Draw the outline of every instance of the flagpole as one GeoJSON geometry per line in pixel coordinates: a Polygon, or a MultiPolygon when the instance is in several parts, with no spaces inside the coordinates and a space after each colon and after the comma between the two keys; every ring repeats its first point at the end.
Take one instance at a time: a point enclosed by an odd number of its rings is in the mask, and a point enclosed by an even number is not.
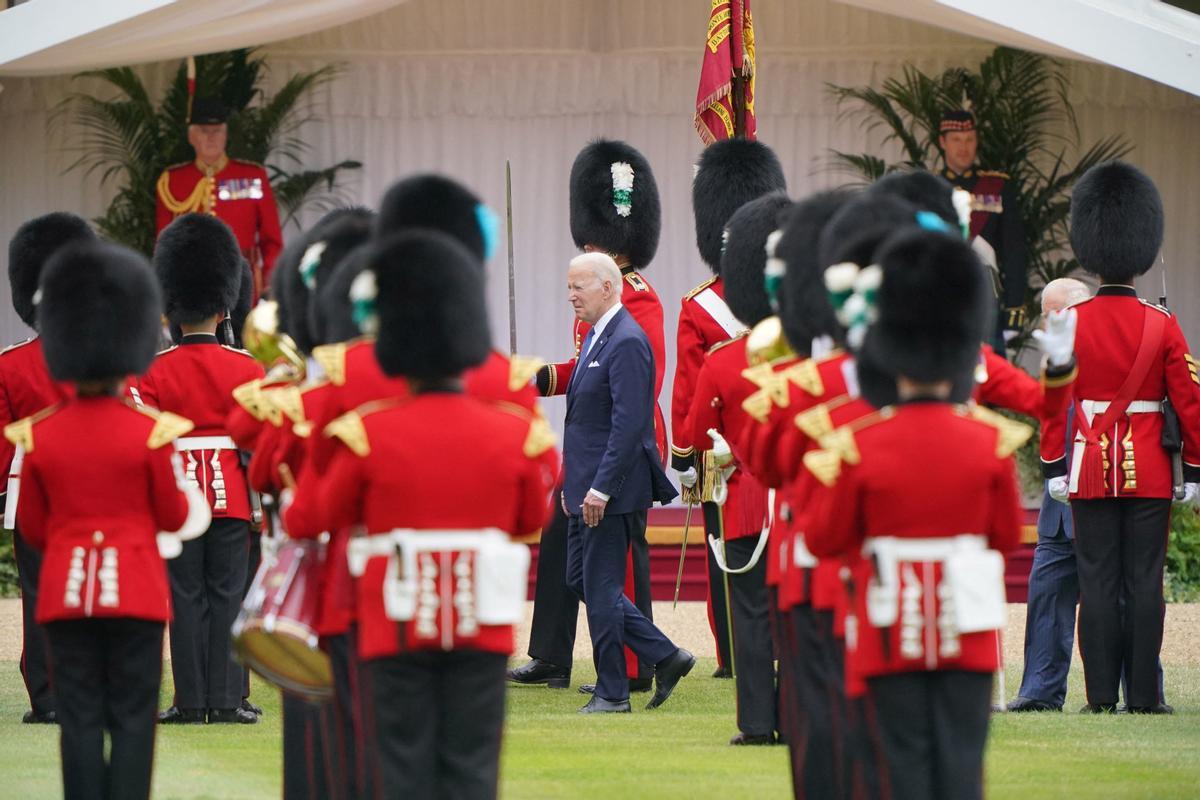
{"type": "Polygon", "coordinates": [[[508,268],[508,287],[510,338],[510,355],[515,355],[517,350],[516,302],[515,291],[515,270],[513,236],[513,218],[511,172],[511,164],[506,159],[506,169],[505,173],[506,187],[507,242],[508,268]]]}

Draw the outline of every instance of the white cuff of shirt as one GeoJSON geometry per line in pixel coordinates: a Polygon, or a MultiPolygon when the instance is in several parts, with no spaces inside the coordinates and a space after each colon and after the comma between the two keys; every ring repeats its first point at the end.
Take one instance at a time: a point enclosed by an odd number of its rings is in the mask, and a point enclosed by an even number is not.
{"type": "Polygon", "coordinates": [[[588,493],[598,498],[607,503],[610,500],[611,496],[601,492],[591,487],[588,492],[588,493]]]}

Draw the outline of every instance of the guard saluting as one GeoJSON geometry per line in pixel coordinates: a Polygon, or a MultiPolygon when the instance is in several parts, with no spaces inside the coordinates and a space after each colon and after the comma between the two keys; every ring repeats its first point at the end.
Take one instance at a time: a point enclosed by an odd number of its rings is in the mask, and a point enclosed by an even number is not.
{"type": "MultiPolygon", "coordinates": [[[[6,489],[5,526],[14,530],[14,554],[20,580],[23,624],[21,671],[30,701],[30,710],[22,717],[24,723],[53,723],[56,719],[47,660],[44,632],[35,619],[41,555],[28,545],[19,528],[16,512],[19,498],[19,483],[11,478],[20,474],[20,463],[16,448],[6,440],[0,442],[0,466],[16,490],[9,494],[6,489]]],[[[13,306],[21,320],[31,328],[37,329],[34,298],[44,264],[56,250],[73,242],[95,240],[95,235],[85,220],[73,214],[56,212],[25,222],[10,241],[8,269],[13,306]]],[[[33,414],[68,397],[72,387],[52,379],[45,363],[42,340],[36,336],[5,349],[0,355],[0,427],[33,414]]]]}
{"type": "Polygon", "coordinates": [[[1200,376],[1177,321],[1165,309],[1139,300],[1132,282],[1151,268],[1163,239],[1163,208],[1153,181],[1129,164],[1114,161],[1091,168],[1077,184],[1072,196],[1070,236],[1073,250],[1084,269],[1100,277],[1102,284],[1094,297],[1074,306],[1078,314],[1076,350],[1080,374],[1074,386],[1071,463],[1065,458],[1064,414],[1047,421],[1042,438],[1042,458],[1051,496],[1071,502],[1080,590],[1079,637],[1088,702],[1084,712],[1115,711],[1122,671],[1127,685],[1127,706],[1132,713],[1170,713],[1159,692],[1157,661],[1162,639],[1164,614],[1162,582],[1173,488],[1184,491],[1180,499],[1193,499],[1200,469],[1200,376]],[[1176,409],[1182,431],[1182,470],[1173,477],[1171,459],[1163,448],[1164,398],[1176,409]]]}
{"type": "Polygon", "coordinates": [[[209,510],[200,494],[186,486],[172,439],[191,430],[191,422],[176,416],[138,409],[120,397],[124,376],[143,372],[153,359],[159,333],[160,295],[146,260],[131,251],[97,242],[71,245],[53,256],[43,275],[38,320],[50,372],[56,380],[73,382],[76,396],[5,428],[6,439],[25,450],[19,523],[29,543],[44,552],[37,617],[45,626],[54,662],[55,692],[61,735],[63,786],[66,799],[98,797],[147,798],[150,793],[156,705],[161,677],[163,624],[171,616],[171,605],[163,559],[179,553],[180,537],[198,535],[208,524],[209,510]],[[106,764],[104,733],[112,739],[106,764]]]}
{"type": "Polygon", "coordinates": [[[174,616],[170,639],[176,703],[162,714],[161,722],[257,722],[257,714],[242,708],[244,671],[232,656],[230,628],[238,613],[246,581],[251,513],[250,494],[240,456],[225,423],[234,406],[233,389],[265,374],[249,353],[219,344],[215,331],[237,300],[243,262],[230,229],[219,219],[192,213],[175,221],[161,234],[154,253],[154,265],[163,290],[166,317],[182,329],[181,343],[160,353],[144,376],[129,391],[138,404],[180,414],[196,423],[194,433],[178,441],[188,481],[197,484],[209,500],[214,521],[205,536],[185,545],[183,554],[170,565],[174,616]]]}

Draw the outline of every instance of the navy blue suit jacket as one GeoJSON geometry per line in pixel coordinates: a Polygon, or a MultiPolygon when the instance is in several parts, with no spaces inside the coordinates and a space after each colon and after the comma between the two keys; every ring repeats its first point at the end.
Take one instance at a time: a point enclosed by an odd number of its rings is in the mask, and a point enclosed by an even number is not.
{"type": "MultiPolygon", "coordinates": [[[[1037,530],[1039,539],[1056,539],[1062,537],[1068,540],[1073,539],[1072,519],[1069,505],[1053,499],[1049,496],[1048,481],[1044,483],[1042,503],[1037,522],[1037,530]]],[[[1067,422],[1065,428],[1067,432],[1066,452],[1066,461],[1070,464],[1072,444],[1071,430],[1074,410],[1072,406],[1067,408],[1067,422]]]]}
{"type": "Polygon", "coordinates": [[[563,492],[569,514],[580,514],[584,496],[592,488],[611,496],[604,513],[621,514],[648,509],[654,502],[667,502],[678,495],[662,468],[656,444],[654,426],[654,394],[655,368],[652,352],[644,332],[624,307],[618,310],[585,356],[581,353],[568,386],[563,450],[564,466],[563,492]]]}

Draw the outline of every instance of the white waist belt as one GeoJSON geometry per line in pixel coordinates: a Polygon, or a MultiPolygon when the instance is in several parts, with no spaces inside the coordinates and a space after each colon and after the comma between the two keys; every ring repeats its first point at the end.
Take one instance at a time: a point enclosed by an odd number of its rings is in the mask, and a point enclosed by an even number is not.
{"type": "Polygon", "coordinates": [[[429,530],[397,529],[387,533],[352,537],[347,544],[347,557],[351,575],[362,576],[367,561],[372,557],[394,555],[398,546],[415,552],[479,550],[485,544],[498,542],[509,543],[509,537],[495,527],[475,530],[429,530]]]}
{"type": "MultiPolygon", "coordinates": [[[[1162,413],[1162,401],[1135,400],[1130,402],[1126,410],[1126,414],[1145,413],[1162,413]]],[[[1111,401],[1081,400],[1081,406],[1090,419],[1098,414],[1102,414],[1108,410],[1111,405],[1111,401]]]]}
{"type": "Polygon", "coordinates": [[[891,561],[943,561],[958,552],[986,550],[988,542],[985,536],[977,534],[961,534],[953,537],[925,538],[869,537],[863,543],[863,554],[869,556],[876,555],[891,561]]]}
{"type": "Polygon", "coordinates": [[[194,437],[182,437],[175,440],[175,449],[179,451],[223,450],[238,450],[237,445],[230,436],[196,436],[194,437]]]}

